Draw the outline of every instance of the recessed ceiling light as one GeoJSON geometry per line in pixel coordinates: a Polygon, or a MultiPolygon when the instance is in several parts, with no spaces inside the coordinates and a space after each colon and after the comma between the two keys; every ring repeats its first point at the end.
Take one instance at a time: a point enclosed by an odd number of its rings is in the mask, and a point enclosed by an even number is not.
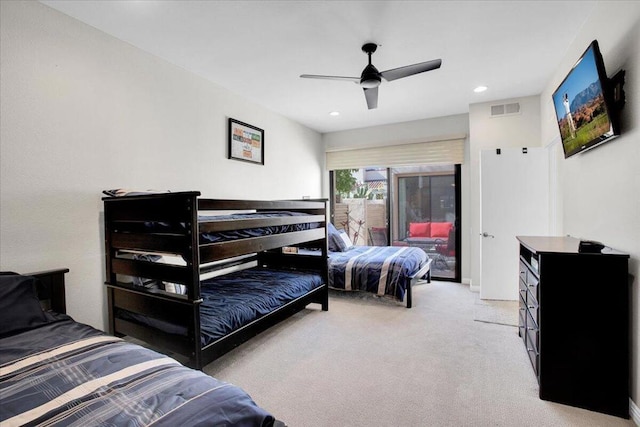
{"type": "Polygon", "coordinates": [[[476,93],[480,93],[486,91],[488,88],[485,86],[479,86],[474,89],[475,94],[476,93]]]}
{"type": "Polygon", "coordinates": [[[333,111],[329,113],[329,115],[334,116],[338,116],[341,114],[337,111],[333,111]]]}

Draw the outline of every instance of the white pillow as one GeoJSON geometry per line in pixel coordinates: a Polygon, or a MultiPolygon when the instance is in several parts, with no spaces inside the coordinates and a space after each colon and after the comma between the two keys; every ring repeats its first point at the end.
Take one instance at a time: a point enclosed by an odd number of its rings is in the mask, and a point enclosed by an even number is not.
{"type": "Polygon", "coordinates": [[[339,230],[339,235],[343,243],[343,246],[342,251],[347,250],[353,246],[353,244],[350,238],[346,232],[345,230],[339,230]]]}

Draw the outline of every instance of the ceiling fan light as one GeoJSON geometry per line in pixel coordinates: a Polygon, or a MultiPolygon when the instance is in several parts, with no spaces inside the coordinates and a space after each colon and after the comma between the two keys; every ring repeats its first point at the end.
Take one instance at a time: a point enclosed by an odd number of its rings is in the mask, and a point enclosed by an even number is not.
{"type": "Polygon", "coordinates": [[[369,89],[374,88],[379,86],[381,82],[381,80],[373,78],[368,78],[370,79],[362,79],[361,82],[361,87],[369,89]]]}

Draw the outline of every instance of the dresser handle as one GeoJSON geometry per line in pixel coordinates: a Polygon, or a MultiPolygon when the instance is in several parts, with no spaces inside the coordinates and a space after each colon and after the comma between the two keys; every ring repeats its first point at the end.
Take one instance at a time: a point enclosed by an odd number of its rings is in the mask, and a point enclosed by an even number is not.
{"type": "Polygon", "coordinates": [[[529,306],[528,304],[527,308],[530,309],[535,309],[538,307],[534,306],[529,306]]]}
{"type": "Polygon", "coordinates": [[[528,327],[525,329],[533,331],[537,330],[537,328],[529,327],[528,327]]]}

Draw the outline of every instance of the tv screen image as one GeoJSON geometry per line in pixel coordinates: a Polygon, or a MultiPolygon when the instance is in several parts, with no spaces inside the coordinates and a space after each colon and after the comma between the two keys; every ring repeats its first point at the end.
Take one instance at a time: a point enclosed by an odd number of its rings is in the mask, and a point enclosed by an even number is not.
{"type": "Polygon", "coordinates": [[[552,96],[564,152],[567,157],[595,146],[618,135],[616,123],[610,107],[609,96],[609,84],[604,68],[604,64],[598,46],[597,41],[593,41],[557,89],[552,96]]]}

